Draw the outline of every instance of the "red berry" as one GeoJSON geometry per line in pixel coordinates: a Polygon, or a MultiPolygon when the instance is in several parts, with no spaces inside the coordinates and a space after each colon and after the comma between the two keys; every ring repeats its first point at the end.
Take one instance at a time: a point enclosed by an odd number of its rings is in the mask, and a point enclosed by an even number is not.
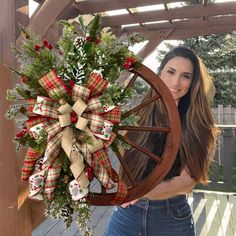
{"type": "Polygon", "coordinates": [[[97,46],[101,41],[99,38],[96,38],[94,42],[97,46]]]}
{"type": "Polygon", "coordinates": [[[22,76],[21,79],[22,82],[26,84],[28,82],[28,78],[26,76],[22,76]]]}
{"type": "Polygon", "coordinates": [[[48,40],[44,39],[43,42],[44,46],[48,47],[49,45],[49,44],[48,40]]]}
{"type": "Polygon", "coordinates": [[[35,49],[34,47],[35,51],[39,51],[41,48],[41,46],[37,45],[35,45],[35,49]]]}
{"type": "Polygon", "coordinates": [[[70,113],[71,121],[71,123],[76,123],[78,121],[78,117],[76,113],[74,111],[70,113]]]}
{"type": "Polygon", "coordinates": [[[18,133],[16,135],[17,138],[22,138],[26,135],[27,131],[27,128],[26,127],[24,128],[18,133]]]}
{"type": "Polygon", "coordinates": [[[91,36],[87,35],[89,36],[86,36],[86,42],[91,42],[91,36]]]}
{"type": "Polygon", "coordinates": [[[50,50],[54,48],[53,47],[52,44],[50,44],[46,47],[50,50]]]}
{"type": "Polygon", "coordinates": [[[134,64],[136,61],[136,59],[131,57],[128,58],[127,57],[123,65],[125,69],[129,70],[131,68],[132,64],[134,64]]]}

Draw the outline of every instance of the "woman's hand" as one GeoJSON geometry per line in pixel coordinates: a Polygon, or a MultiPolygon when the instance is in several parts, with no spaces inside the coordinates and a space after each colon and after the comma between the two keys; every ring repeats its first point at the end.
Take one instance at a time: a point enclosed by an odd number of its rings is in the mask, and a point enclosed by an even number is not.
{"type": "Polygon", "coordinates": [[[139,199],[134,199],[136,200],[132,200],[132,201],[121,204],[121,207],[124,208],[128,207],[135,204],[139,199]]]}

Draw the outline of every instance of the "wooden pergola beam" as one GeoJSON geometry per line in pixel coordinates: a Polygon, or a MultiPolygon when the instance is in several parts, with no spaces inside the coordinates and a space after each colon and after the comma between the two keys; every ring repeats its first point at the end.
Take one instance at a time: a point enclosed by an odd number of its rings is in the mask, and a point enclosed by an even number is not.
{"type": "Polygon", "coordinates": [[[214,34],[225,34],[233,32],[236,28],[235,26],[230,26],[220,27],[214,26],[216,27],[210,27],[200,28],[194,29],[196,28],[188,29],[178,29],[174,30],[172,34],[168,37],[168,40],[181,40],[193,37],[202,36],[206,36],[214,34]]]}
{"type": "Polygon", "coordinates": [[[213,17],[206,19],[208,20],[197,19],[185,20],[169,23],[171,22],[162,23],[158,24],[154,24],[139,26],[126,27],[121,30],[120,34],[130,32],[141,32],[150,30],[150,31],[154,30],[169,29],[184,29],[188,30],[191,29],[198,29],[198,28],[202,29],[209,28],[220,27],[223,29],[229,26],[234,27],[235,31],[236,29],[236,16],[223,16],[221,17],[213,17]]]}
{"type": "MultiPolygon", "coordinates": [[[[50,27],[58,18],[62,13],[73,1],[74,0],[65,0],[61,1],[55,0],[45,0],[45,1],[35,15],[31,18],[30,23],[28,27],[37,35],[39,35],[44,36],[44,35],[50,27]]],[[[17,45],[21,44],[22,37],[21,35],[17,40],[17,45]]]]}
{"type": "Polygon", "coordinates": [[[146,1],[140,0],[111,0],[113,1],[107,0],[95,0],[97,1],[92,0],[89,0],[85,1],[79,1],[76,5],[79,11],[79,14],[89,14],[103,12],[113,10],[131,8],[139,7],[144,6],[160,4],[169,3],[179,2],[179,0],[144,0],[146,1]]]}
{"type": "Polygon", "coordinates": [[[102,25],[105,27],[113,27],[121,25],[138,23],[142,23],[156,21],[171,21],[176,19],[195,18],[207,17],[220,15],[235,14],[236,10],[236,2],[228,2],[230,3],[218,4],[208,4],[207,6],[201,5],[188,6],[184,7],[171,9],[167,10],[157,10],[149,12],[141,12],[130,14],[125,15],[111,16],[106,16],[102,17],[102,25]]]}
{"type": "MultiPolygon", "coordinates": [[[[225,27],[219,26],[220,27],[216,26],[215,27],[195,28],[194,27],[191,29],[172,29],[172,31],[170,35],[164,40],[181,40],[193,37],[195,37],[200,36],[198,35],[205,36],[215,34],[223,34],[230,33],[235,30],[235,26],[223,26],[225,27]]],[[[160,32],[161,31],[165,31],[165,29],[164,29],[160,30],[147,30],[142,31],[142,33],[144,36],[145,37],[152,37],[157,36],[160,32]]],[[[166,30],[170,30],[168,29],[166,29],[166,30]]]]}

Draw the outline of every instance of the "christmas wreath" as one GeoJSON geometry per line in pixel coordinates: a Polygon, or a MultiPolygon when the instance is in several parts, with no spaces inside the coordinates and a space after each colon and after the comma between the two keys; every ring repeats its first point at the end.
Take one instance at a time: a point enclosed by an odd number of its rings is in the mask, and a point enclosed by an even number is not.
{"type": "Polygon", "coordinates": [[[57,44],[53,45],[46,40],[41,39],[33,34],[30,30],[21,29],[24,36],[24,42],[20,49],[13,47],[16,56],[21,65],[19,70],[11,68],[21,80],[14,88],[7,91],[7,99],[16,102],[6,113],[7,119],[15,118],[20,131],[16,135],[14,139],[18,149],[22,146],[28,147],[22,170],[22,180],[29,181],[29,197],[34,199],[43,200],[46,205],[46,215],[50,217],[64,218],[67,228],[71,223],[74,212],[78,212],[78,225],[87,232],[91,231],[87,227],[86,222],[90,215],[89,205],[86,201],[86,197],[89,192],[90,183],[96,178],[105,189],[117,188],[117,193],[112,201],[115,205],[123,202],[127,193],[127,188],[111,165],[107,151],[115,142],[119,146],[119,141],[113,131],[122,123],[126,124],[135,122],[136,117],[122,118],[122,108],[133,95],[134,91],[130,89],[124,89],[118,82],[119,75],[125,70],[129,70],[137,59],[128,47],[144,40],[139,34],[116,38],[112,33],[101,31],[100,15],[96,15],[87,26],[83,23],[83,18],[79,17],[76,24],[63,21],[63,34],[57,44]]]}

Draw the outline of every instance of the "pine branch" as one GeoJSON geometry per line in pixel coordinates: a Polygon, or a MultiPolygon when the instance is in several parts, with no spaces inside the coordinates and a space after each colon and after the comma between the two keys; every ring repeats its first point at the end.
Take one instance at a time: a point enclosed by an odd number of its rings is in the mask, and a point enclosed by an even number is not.
{"type": "Polygon", "coordinates": [[[92,41],[94,41],[97,37],[98,39],[99,34],[101,30],[101,17],[100,15],[96,15],[90,22],[88,26],[88,30],[89,36],[90,36],[92,41]]]}

